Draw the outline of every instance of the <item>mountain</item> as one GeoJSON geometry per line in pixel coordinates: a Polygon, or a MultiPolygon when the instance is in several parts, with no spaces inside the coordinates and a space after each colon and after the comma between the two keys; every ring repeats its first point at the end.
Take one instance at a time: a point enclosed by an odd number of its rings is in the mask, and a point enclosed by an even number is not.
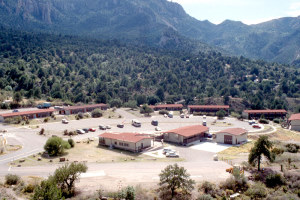
{"type": "Polygon", "coordinates": [[[218,25],[213,24],[208,21],[199,21],[187,14],[179,4],[165,0],[9,0],[11,1],[0,0],[0,25],[16,29],[30,31],[40,31],[50,33],[60,33],[64,34],[88,36],[99,38],[114,39],[132,42],[143,45],[170,48],[197,52],[198,50],[205,51],[219,49],[223,52],[227,52],[234,55],[241,55],[246,57],[299,65],[300,45],[299,41],[300,22],[300,18],[283,18],[255,25],[247,25],[240,22],[227,20],[218,25]]]}

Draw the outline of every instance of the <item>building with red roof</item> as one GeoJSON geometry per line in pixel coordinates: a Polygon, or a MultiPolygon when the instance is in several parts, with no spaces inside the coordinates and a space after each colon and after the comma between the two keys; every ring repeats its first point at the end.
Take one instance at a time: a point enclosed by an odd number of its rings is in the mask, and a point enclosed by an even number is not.
{"type": "Polygon", "coordinates": [[[216,115],[217,112],[221,110],[224,110],[228,116],[229,110],[229,105],[189,105],[188,107],[188,111],[191,115],[192,114],[195,112],[200,113],[204,115],[216,115]]]}
{"type": "Polygon", "coordinates": [[[291,130],[300,131],[300,113],[296,114],[290,115],[292,116],[288,119],[289,121],[291,130]]]}
{"type": "Polygon", "coordinates": [[[163,110],[175,111],[179,111],[183,109],[183,105],[181,104],[162,104],[158,105],[152,106],[149,107],[156,111],[163,110]]]}
{"type": "Polygon", "coordinates": [[[164,141],[175,143],[183,145],[188,145],[193,142],[197,141],[201,141],[209,131],[208,127],[200,125],[195,125],[191,126],[188,126],[175,129],[167,131],[163,133],[163,137],[164,141]]]}
{"type": "Polygon", "coordinates": [[[34,110],[21,112],[16,112],[0,114],[0,122],[6,121],[4,120],[8,118],[21,117],[28,117],[30,119],[40,118],[47,117],[51,116],[54,111],[55,113],[55,110],[53,109],[42,109],[38,110],[34,110]]]}
{"type": "Polygon", "coordinates": [[[96,109],[105,110],[107,110],[108,106],[107,104],[92,104],[90,105],[71,106],[66,106],[59,109],[59,114],[66,115],[77,114],[81,112],[82,113],[91,112],[96,109]]]}
{"type": "Polygon", "coordinates": [[[287,111],[282,109],[278,110],[244,110],[242,114],[243,118],[248,119],[258,119],[262,117],[266,119],[272,120],[276,118],[285,118],[287,113],[287,111]]]}
{"type": "Polygon", "coordinates": [[[216,138],[215,136],[217,144],[218,143],[231,144],[236,145],[234,144],[239,144],[243,143],[247,141],[248,132],[246,129],[240,128],[230,128],[223,130],[216,133],[215,132],[216,138]]]}
{"type": "Polygon", "coordinates": [[[133,133],[104,133],[100,135],[99,136],[99,145],[108,146],[111,148],[116,148],[134,152],[139,152],[146,148],[151,147],[152,145],[153,138],[143,134],[133,133]]]}

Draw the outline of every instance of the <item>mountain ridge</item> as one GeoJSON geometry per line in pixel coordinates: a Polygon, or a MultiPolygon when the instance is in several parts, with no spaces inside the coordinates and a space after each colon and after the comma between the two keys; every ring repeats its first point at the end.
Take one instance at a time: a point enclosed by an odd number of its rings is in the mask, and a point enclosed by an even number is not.
{"type": "Polygon", "coordinates": [[[247,25],[237,21],[226,20],[220,24],[216,25],[206,20],[200,21],[188,15],[178,3],[171,2],[164,0],[47,0],[38,1],[36,0],[16,0],[8,1],[0,0],[0,24],[3,26],[29,31],[40,31],[50,33],[78,35],[109,39],[116,39],[161,47],[176,48],[180,49],[181,45],[185,46],[187,50],[194,51],[211,49],[209,45],[214,49],[218,48],[222,51],[228,52],[233,55],[243,56],[256,59],[261,59],[283,63],[298,63],[300,48],[300,43],[296,44],[292,42],[297,40],[297,34],[300,29],[300,17],[292,18],[291,17],[276,19],[263,23],[252,25],[247,25]],[[167,34],[169,37],[165,43],[167,34]]]}

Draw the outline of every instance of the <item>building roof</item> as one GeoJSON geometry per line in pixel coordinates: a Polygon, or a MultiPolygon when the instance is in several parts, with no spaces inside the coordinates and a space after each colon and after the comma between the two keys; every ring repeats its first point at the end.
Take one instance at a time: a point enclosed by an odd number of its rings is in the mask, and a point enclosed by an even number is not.
{"type": "Polygon", "coordinates": [[[195,135],[205,132],[209,130],[208,127],[200,125],[194,125],[192,126],[188,126],[175,129],[171,130],[170,130],[164,133],[174,133],[185,137],[189,137],[195,135]]]}
{"type": "Polygon", "coordinates": [[[226,129],[218,132],[215,134],[226,133],[233,135],[237,135],[236,136],[244,134],[248,132],[246,129],[240,128],[228,128],[230,129],[226,129]]]}
{"type": "Polygon", "coordinates": [[[280,110],[244,110],[245,113],[287,113],[287,111],[282,109],[280,110]]]}
{"type": "Polygon", "coordinates": [[[8,113],[0,114],[0,116],[4,117],[8,117],[23,116],[34,114],[45,113],[50,113],[56,111],[53,109],[40,109],[38,110],[26,111],[22,112],[18,112],[8,113]]]}
{"type": "Polygon", "coordinates": [[[136,143],[144,139],[153,139],[142,134],[136,133],[107,133],[107,132],[100,135],[98,136],[100,137],[109,139],[113,139],[122,141],[136,143]]]}
{"type": "Polygon", "coordinates": [[[288,119],[289,121],[300,120],[300,113],[296,114],[292,114],[290,118],[288,119]]]}
{"type": "Polygon", "coordinates": [[[156,108],[181,108],[184,106],[181,104],[162,104],[154,106],[156,108]]]}
{"type": "Polygon", "coordinates": [[[229,109],[229,105],[189,105],[188,108],[199,108],[214,109],[229,109]]]}
{"type": "Polygon", "coordinates": [[[90,108],[103,107],[107,107],[107,104],[91,104],[93,105],[88,105],[74,106],[63,107],[63,110],[74,110],[79,109],[90,108]]]}

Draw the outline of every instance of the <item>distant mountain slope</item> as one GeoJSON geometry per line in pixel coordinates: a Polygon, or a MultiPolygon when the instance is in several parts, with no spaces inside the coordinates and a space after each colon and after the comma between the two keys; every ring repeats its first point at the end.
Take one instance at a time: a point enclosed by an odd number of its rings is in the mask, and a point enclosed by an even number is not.
{"type": "Polygon", "coordinates": [[[203,43],[223,49],[225,51],[235,55],[242,55],[246,57],[286,63],[299,63],[300,42],[299,44],[300,18],[284,18],[249,26],[239,22],[227,20],[218,25],[213,24],[208,21],[198,21],[187,14],[179,4],[163,0],[9,0],[11,1],[0,0],[0,25],[7,27],[16,28],[21,30],[34,31],[40,31],[54,33],[72,34],[97,37],[98,38],[115,38],[120,40],[133,42],[153,46],[182,49],[190,51],[195,50],[210,50],[211,48],[203,43]]]}

